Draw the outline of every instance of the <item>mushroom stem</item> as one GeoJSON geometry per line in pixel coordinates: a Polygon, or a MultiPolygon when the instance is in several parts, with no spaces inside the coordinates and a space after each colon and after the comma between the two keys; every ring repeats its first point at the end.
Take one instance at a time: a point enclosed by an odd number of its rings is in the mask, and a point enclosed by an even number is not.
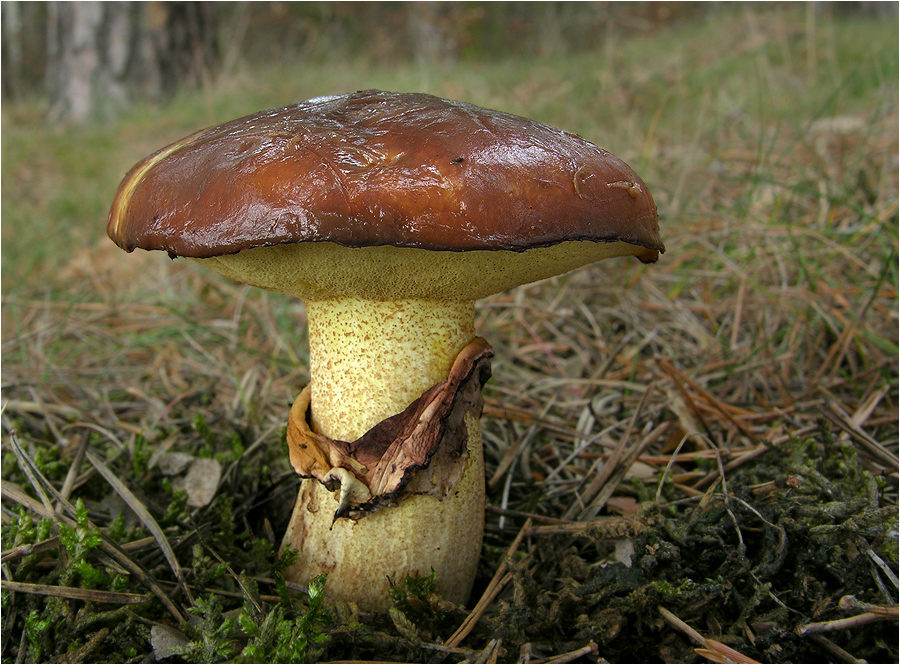
{"type": "Polygon", "coordinates": [[[446,378],[456,356],[474,337],[474,303],[469,301],[434,301],[426,300],[376,301],[348,298],[307,302],[311,367],[312,423],[315,430],[333,439],[353,441],[382,420],[400,412],[430,387],[446,378]]]}
{"type": "MultiPolygon", "coordinates": [[[[328,572],[328,595],[336,600],[357,602],[364,609],[385,611],[390,604],[390,584],[402,584],[405,577],[435,574],[436,590],[447,599],[462,604],[468,597],[479,559],[484,525],[484,463],[478,414],[466,414],[467,453],[461,478],[442,498],[416,493],[394,506],[385,507],[360,519],[336,518],[341,492],[332,492],[316,479],[304,479],[283,544],[299,551],[298,562],[286,572],[289,580],[303,584],[316,575],[328,572]]],[[[331,439],[353,442],[378,423],[400,412],[432,386],[446,379],[459,352],[474,338],[474,302],[411,300],[387,302],[347,298],[307,302],[311,363],[311,429],[331,439]]],[[[432,473],[438,465],[454,463],[437,452],[425,472],[432,473]]]]}

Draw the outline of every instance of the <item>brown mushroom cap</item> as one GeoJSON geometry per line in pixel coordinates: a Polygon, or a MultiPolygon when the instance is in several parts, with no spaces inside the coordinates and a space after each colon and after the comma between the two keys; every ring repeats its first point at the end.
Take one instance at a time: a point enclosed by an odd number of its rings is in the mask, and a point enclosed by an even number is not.
{"type": "MultiPolygon", "coordinates": [[[[564,244],[616,245],[579,251],[586,256],[573,265],[528,278],[506,277],[503,285],[473,289],[474,298],[610,256],[629,254],[652,263],[663,250],[653,198],[640,178],[620,159],[575,135],[521,117],[427,95],[366,91],[342,96],[321,98],[244,117],[197,133],[163,149],[134,166],[121,183],[109,215],[108,234],[120,247],[164,250],[174,257],[208,258],[239,253],[247,257],[226,264],[262,263],[270,278],[253,277],[256,268],[212,266],[217,270],[248,283],[305,297],[332,297],[334,287],[306,283],[281,289],[286,270],[271,262],[307,260],[309,253],[292,247],[311,242],[353,248],[371,247],[404,248],[444,252],[519,252],[564,244]],[[285,246],[270,256],[252,248],[285,246]]],[[[397,298],[392,286],[369,291],[351,288],[349,296],[397,298]]],[[[460,259],[432,262],[436,278],[460,259]]],[[[445,297],[455,285],[432,292],[406,297],[445,297]]],[[[471,270],[480,272],[482,261],[475,261],[471,270]]]]}
{"type": "Polygon", "coordinates": [[[664,248],[659,236],[655,205],[645,185],[623,161],[577,136],[521,117],[425,95],[367,91],[338,97],[324,98],[247,116],[195,134],[157,152],[135,166],[124,179],[112,207],[108,227],[109,236],[124,249],[161,249],[178,256],[209,257],[259,246],[310,241],[329,241],[348,246],[388,245],[439,250],[522,250],[568,240],[621,241],[646,247],[645,261],[664,248]]]}

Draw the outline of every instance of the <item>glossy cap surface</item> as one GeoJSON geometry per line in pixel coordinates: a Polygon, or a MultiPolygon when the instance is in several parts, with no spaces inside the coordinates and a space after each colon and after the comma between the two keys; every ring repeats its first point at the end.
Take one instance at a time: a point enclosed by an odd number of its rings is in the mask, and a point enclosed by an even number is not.
{"type": "Polygon", "coordinates": [[[458,252],[476,250],[520,252],[570,241],[627,244],[631,248],[622,252],[652,263],[662,250],[655,204],[645,184],[623,161],[578,136],[517,116],[426,95],[367,91],[335,97],[321,98],[244,117],[192,135],[161,150],[134,166],[121,183],[108,218],[108,235],[123,249],[163,250],[174,256],[205,258],[237,253],[252,248],[310,242],[334,243],[346,247],[388,246],[458,252]]]}

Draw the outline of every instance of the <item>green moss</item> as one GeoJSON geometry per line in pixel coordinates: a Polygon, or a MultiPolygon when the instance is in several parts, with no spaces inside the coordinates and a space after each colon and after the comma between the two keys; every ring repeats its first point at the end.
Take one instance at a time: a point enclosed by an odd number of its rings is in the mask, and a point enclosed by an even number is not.
{"type": "Polygon", "coordinates": [[[324,593],[327,576],[323,575],[312,580],[308,587],[308,605],[305,612],[296,612],[289,609],[291,605],[280,604],[262,618],[247,608],[239,616],[238,620],[241,630],[251,638],[236,657],[237,662],[257,663],[262,662],[295,663],[315,662],[331,639],[323,629],[331,620],[324,608],[324,593]]]}

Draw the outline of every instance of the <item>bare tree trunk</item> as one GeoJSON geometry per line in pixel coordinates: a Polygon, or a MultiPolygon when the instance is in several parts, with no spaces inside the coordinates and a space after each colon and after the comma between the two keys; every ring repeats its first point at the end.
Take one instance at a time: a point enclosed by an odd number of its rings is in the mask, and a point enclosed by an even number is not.
{"type": "Polygon", "coordinates": [[[453,3],[439,2],[419,2],[409,2],[407,20],[416,62],[422,64],[448,63],[456,58],[457,42],[454,20],[456,12],[453,3]]]}
{"type": "Polygon", "coordinates": [[[19,86],[19,75],[24,52],[21,10],[21,5],[17,2],[4,2],[0,7],[0,28],[2,28],[2,58],[0,62],[3,68],[3,95],[17,94],[19,86]]]}
{"type": "Polygon", "coordinates": [[[48,4],[48,21],[46,85],[50,96],[50,120],[56,122],[79,122],[91,117],[110,117],[134,99],[156,99],[173,90],[183,81],[199,81],[205,68],[211,64],[215,48],[214,14],[203,3],[181,2],[82,2],[52,2],[48,4]]]}
{"type": "Polygon", "coordinates": [[[209,78],[211,72],[218,64],[219,56],[215,2],[152,2],[158,13],[165,13],[154,22],[161,27],[153,32],[157,39],[157,54],[161,72],[163,92],[170,93],[182,84],[199,85],[209,78]]]}
{"type": "Polygon", "coordinates": [[[2,31],[0,63],[2,67],[2,92],[4,100],[38,89],[44,73],[46,9],[42,3],[24,2],[17,0],[4,0],[0,5],[0,31],[2,31]]]}

